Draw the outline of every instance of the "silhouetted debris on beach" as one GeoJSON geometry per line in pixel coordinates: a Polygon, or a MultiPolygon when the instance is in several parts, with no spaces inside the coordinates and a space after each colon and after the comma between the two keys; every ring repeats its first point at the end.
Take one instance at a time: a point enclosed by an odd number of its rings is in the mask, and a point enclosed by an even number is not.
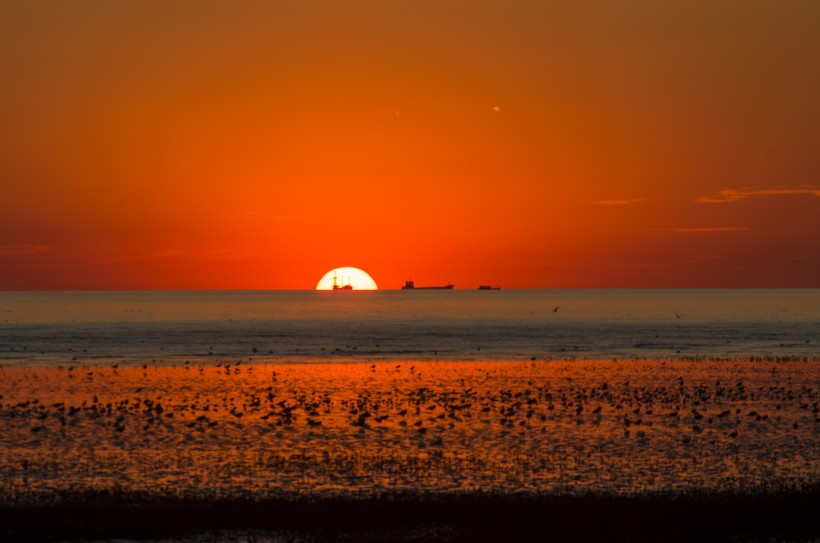
{"type": "Polygon", "coordinates": [[[493,362],[372,362],[345,364],[282,364],[221,360],[180,364],[73,365],[73,369],[0,367],[0,541],[180,536],[217,530],[283,530],[295,537],[256,541],[393,540],[720,541],[803,540],[820,536],[815,511],[819,510],[820,366],[816,360],[493,362]]]}
{"type": "Polygon", "coordinates": [[[820,534],[820,485],[763,492],[652,493],[623,496],[600,494],[576,495],[550,495],[474,493],[387,493],[377,496],[356,496],[331,498],[296,496],[266,499],[160,498],[152,494],[121,492],[83,492],[63,495],[59,504],[0,507],[0,540],[17,542],[86,539],[135,538],[181,538],[209,532],[258,529],[257,541],[493,541],[634,542],[811,540],[820,534]],[[279,533],[279,538],[265,539],[264,534],[279,533]]]}

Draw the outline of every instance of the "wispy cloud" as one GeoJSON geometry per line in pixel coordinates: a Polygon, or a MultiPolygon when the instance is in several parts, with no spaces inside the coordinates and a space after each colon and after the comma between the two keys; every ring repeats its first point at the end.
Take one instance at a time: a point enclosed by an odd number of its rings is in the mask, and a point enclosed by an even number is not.
{"type": "Polygon", "coordinates": [[[114,264],[134,262],[152,262],[163,265],[171,263],[189,262],[193,261],[198,262],[211,262],[227,260],[234,260],[268,255],[264,252],[209,251],[198,252],[194,251],[183,251],[175,249],[168,249],[160,252],[129,255],[102,260],[97,264],[114,264]]]}
{"type": "Polygon", "coordinates": [[[6,255],[29,254],[39,253],[48,251],[52,248],[48,245],[34,244],[20,244],[16,245],[6,245],[4,246],[0,245],[0,255],[6,255]]]}
{"type": "Polygon", "coordinates": [[[142,261],[161,260],[177,258],[184,258],[192,256],[192,253],[186,253],[173,249],[170,249],[155,253],[146,253],[134,255],[129,255],[107,259],[99,262],[102,264],[117,263],[142,261]]]}
{"type": "Polygon", "coordinates": [[[280,221],[312,221],[321,219],[318,215],[307,214],[291,214],[287,215],[282,215],[275,217],[275,220],[280,221]]]}
{"type": "Polygon", "coordinates": [[[678,228],[672,229],[673,232],[684,233],[699,233],[720,232],[724,232],[747,231],[752,229],[749,227],[695,227],[693,228],[678,228]]]}
{"type": "Polygon", "coordinates": [[[591,204],[598,205],[607,205],[618,206],[631,205],[643,202],[647,200],[643,198],[634,198],[632,199],[627,199],[605,200],[595,201],[591,204]]]}
{"type": "Polygon", "coordinates": [[[694,202],[701,203],[723,203],[741,200],[756,196],[790,195],[801,194],[812,195],[816,197],[820,197],[820,188],[813,186],[795,186],[791,187],[781,187],[770,189],[750,189],[746,188],[740,189],[727,189],[718,191],[716,195],[698,197],[694,202]]]}

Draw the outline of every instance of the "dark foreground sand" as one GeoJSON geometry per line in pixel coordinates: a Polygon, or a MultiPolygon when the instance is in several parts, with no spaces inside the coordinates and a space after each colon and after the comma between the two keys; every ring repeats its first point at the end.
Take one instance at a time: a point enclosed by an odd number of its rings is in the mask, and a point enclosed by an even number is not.
{"type": "Polygon", "coordinates": [[[154,538],[166,541],[271,541],[573,541],[577,542],[624,541],[815,541],[820,533],[820,487],[761,493],[708,493],[693,495],[674,494],[627,496],[548,496],[463,494],[397,496],[374,498],[188,500],[162,499],[142,495],[120,494],[68,496],[64,503],[40,507],[7,506],[0,509],[3,541],[107,540],[113,538],[154,538]]]}

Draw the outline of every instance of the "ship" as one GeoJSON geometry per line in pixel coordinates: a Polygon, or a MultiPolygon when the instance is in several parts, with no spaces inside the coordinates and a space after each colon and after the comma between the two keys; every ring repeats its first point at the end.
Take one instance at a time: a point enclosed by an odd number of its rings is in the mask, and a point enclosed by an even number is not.
{"type": "Polygon", "coordinates": [[[407,280],[404,286],[401,287],[402,290],[409,290],[432,289],[443,289],[452,290],[455,285],[451,284],[440,286],[415,286],[414,281],[410,280],[407,280]]]}
{"type": "Polygon", "coordinates": [[[480,285],[478,288],[478,290],[500,290],[500,287],[498,286],[492,287],[494,286],[486,285],[480,285]]]}
{"type": "Polygon", "coordinates": [[[334,291],[339,290],[353,290],[353,288],[349,281],[345,284],[339,285],[337,282],[337,276],[335,272],[334,271],[333,280],[333,284],[332,288],[334,291]]]}

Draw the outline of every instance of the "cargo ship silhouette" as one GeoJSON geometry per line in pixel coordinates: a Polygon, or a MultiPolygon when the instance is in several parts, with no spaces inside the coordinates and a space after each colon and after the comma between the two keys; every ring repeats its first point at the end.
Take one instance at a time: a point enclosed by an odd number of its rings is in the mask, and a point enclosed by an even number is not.
{"type": "Polygon", "coordinates": [[[450,290],[454,288],[454,284],[450,284],[442,286],[415,286],[414,281],[410,280],[407,280],[404,286],[401,287],[402,290],[410,290],[433,289],[445,289],[450,290]]]}

